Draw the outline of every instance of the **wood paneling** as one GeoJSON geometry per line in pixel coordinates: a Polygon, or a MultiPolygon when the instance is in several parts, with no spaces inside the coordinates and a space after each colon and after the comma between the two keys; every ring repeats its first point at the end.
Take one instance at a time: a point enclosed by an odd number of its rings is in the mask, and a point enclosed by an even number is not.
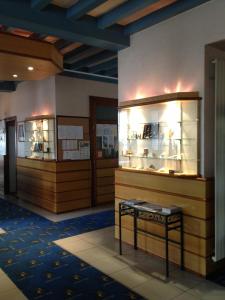
{"type": "MultiPolygon", "coordinates": [[[[138,247],[153,254],[165,258],[165,246],[162,240],[158,238],[154,237],[147,236],[142,234],[138,234],[138,247]]],[[[185,268],[199,274],[204,275],[206,274],[206,266],[207,258],[198,255],[194,253],[189,252],[185,250],[184,252],[184,256],[185,268]]],[[[169,246],[169,257],[171,261],[179,265],[180,261],[180,252],[179,248],[175,245],[170,243],[169,246]]],[[[123,241],[130,244],[133,244],[133,231],[123,228],[122,233],[123,241]]],[[[115,228],[115,237],[118,238],[118,225],[115,228]]]]}
{"type": "MultiPolygon", "coordinates": [[[[118,204],[123,199],[138,199],[153,203],[159,204],[165,206],[177,205],[183,208],[184,218],[184,238],[185,260],[185,267],[195,272],[205,276],[207,273],[207,266],[209,259],[213,253],[213,226],[214,222],[213,215],[213,182],[202,178],[182,178],[171,176],[166,176],[154,175],[149,173],[133,172],[122,169],[117,169],[115,173],[115,209],[116,231],[116,237],[118,237],[118,204]]],[[[145,235],[139,231],[138,238],[139,247],[155,255],[164,257],[165,248],[164,242],[157,238],[145,235]]],[[[123,236],[123,240],[128,243],[133,244],[133,223],[131,217],[127,216],[122,218],[123,236]]],[[[150,232],[154,232],[163,235],[163,226],[143,221],[139,221],[139,226],[150,232]]],[[[176,245],[170,244],[170,260],[179,264],[179,250],[176,245]]],[[[179,231],[169,233],[170,237],[176,240],[179,238],[179,231]]]]}
{"type": "Polygon", "coordinates": [[[52,3],[53,4],[64,8],[68,8],[70,7],[79,1],[80,0],[53,0],[52,3]]]}
{"type": "Polygon", "coordinates": [[[109,185],[113,183],[114,186],[115,178],[113,176],[111,177],[98,177],[97,180],[97,186],[104,186],[109,185]]]}
{"type": "Polygon", "coordinates": [[[119,24],[125,26],[147,15],[152,13],[169,5],[177,1],[178,0],[159,0],[157,1],[151,5],[148,6],[143,9],[141,9],[125,18],[122,18],[124,19],[118,21],[119,24]]]}
{"type": "Polygon", "coordinates": [[[56,173],[56,182],[61,182],[74,181],[86,179],[91,179],[91,173],[89,169],[88,167],[88,169],[84,171],[80,170],[77,172],[69,171],[61,173],[56,173]]]}
{"type": "Polygon", "coordinates": [[[63,71],[63,58],[59,51],[55,47],[49,43],[26,38],[4,33],[0,33],[0,80],[40,80],[63,71]],[[28,66],[32,66],[34,69],[32,72],[27,69],[28,66]],[[17,74],[19,78],[13,78],[11,74],[17,74]]]}
{"type": "Polygon", "coordinates": [[[38,179],[52,182],[56,182],[56,173],[43,170],[34,169],[22,166],[19,166],[17,163],[17,170],[18,174],[29,177],[36,178],[38,179]]]}
{"type": "Polygon", "coordinates": [[[213,197],[212,189],[206,187],[205,181],[201,179],[198,180],[194,179],[188,179],[169,176],[154,175],[143,172],[138,172],[138,175],[135,171],[129,172],[130,171],[124,172],[117,172],[115,181],[122,185],[130,184],[128,185],[142,188],[147,189],[154,191],[159,191],[163,193],[180,196],[180,195],[189,197],[191,199],[193,198],[203,200],[207,198],[213,197]]]}
{"type": "Polygon", "coordinates": [[[104,14],[115,8],[120,5],[127,1],[128,0],[107,0],[102,4],[97,7],[88,13],[90,15],[94,17],[99,17],[104,14]]]}
{"type": "Polygon", "coordinates": [[[18,158],[17,161],[17,166],[24,167],[32,169],[45,171],[56,172],[56,165],[54,161],[51,162],[39,160],[29,159],[18,158]]]}
{"type": "Polygon", "coordinates": [[[89,207],[90,207],[90,200],[86,198],[84,199],[80,199],[76,201],[71,201],[58,203],[57,208],[57,212],[60,213],[62,212],[75,210],[84,208],[89,207]]]}
{"type": "Polygon", "coordinates": [[[97,203],[101,203],[101,204],[113,202],[114,200],[114,193],[109,193],[111,194],[97,195],[97,203]]]}
{"type": "Polygon", "coordinates": [[[56,164],[56,172],[64,172],[73,171],[80,172],[82,170],[90,170],[90,162],[89,160],[86,160],[82,161],[75,161],[61,162],[56,164]]]}
{"type": "Polygon", "coordinates": [[[105,168],[116,168],[118,165],[118,159],[99,159],[96,161],[96,165],[98,169],[105,168]]]}
{"type": "Polygon", "coordinates": [[[96,161],[96,191],[96,205],[115,201],[114,200],[115,194],[115,185],[114,187],[115,180],[114,173],[116,168],[118,164],[118,160],[116,159],[99,159],[97,160],[96,161]]]}
{"type": "MultiPolygon", "coordinates": [[[[212,238],[202,238],[193,234],[193,232],[186,233],[185,231],[184,235],[184,239],[185,247],[186,251],[188,251],[199,255],[205,257],[209,257],[212,252],[212,238]]],[[[150,222],[138,221],[138,227],[147,231],[152,232],[159,235],[163,237],[164,235],[165,230],[164,226],[150,222]]],[[[133,231],[133,218],[131,217],[126,216],[122,218],[122,224],[123,228],[133,231]]],[[[172,231],[169,233],[169,237],[176,241],[179,241],[179,236],[180,234],[178,230],[176,231],[172,231]]],[[[118,226],[119,222],[118,218],[119,220],[118,214],[116,214],[116,225],[118,226]]]]}
{"type": "Polygon", "coordinates": [[[72,210],[89,207],[91,203],[91,178],[90,161],[54,162],[56,161],[51,162],[34,160],[21,158],[17,158],[17,169],[18,191],[19,197],[36,205],[56,213],[59,213],[72,210]]]}
{"type": "Polygon", "coordinates": [[[87,198],[90,199],[91,195],[91,191],[88,189],[81,189],[83,190],[72,191],[68,191],[61,193],[57,193],[56,196],[56,201],[57,203],[65,201],[70,201],[74,200],[87,198]]]}
{"type": "Polygon", "coordinates": [[[98,169],[96,170],[97,178],[110,177],[114,177],[115,169],[113,168],[109,168],[105,169],[98,169]]]}

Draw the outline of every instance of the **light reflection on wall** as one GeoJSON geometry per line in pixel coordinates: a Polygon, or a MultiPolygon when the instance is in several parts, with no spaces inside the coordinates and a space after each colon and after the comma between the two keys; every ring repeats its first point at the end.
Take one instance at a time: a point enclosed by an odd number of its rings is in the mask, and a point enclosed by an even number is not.
{"type": "Polygon", "coordinates": [[[193,85],[189,84],[191,85],[187,85],[181,84],[183,83],[179,80],[174,88],[170,88],[166,86],[164,89],[164,93],[172,93],[187,92],[191,92],[193,89],[193,85]]]}
{"type": "Polygon", "coordinates": [[[45,108],[41,108],[40,110],[32,112],[32,117],[33,117],[41,116],[50,115],[54,113],[50,111],[52,110],[48,107],[43,107],[45,108]]]}
{"type": "Polygon", "coordinates": [[[136,100],[159,95],[171,93],[185,92],[189,92],[193,91],[194,85],[195,84],[189,83],[184,83],[180,80],[178,80],[173,86],[169,86],[165,85],[164,88],[162,85],[162,90],[159,94],[159,91],[156,95],[156,88],[154,89],[148,86],[137,86],[136,90],[134,92],[134,96],[130,95],[128,99],[130,100],[134,99],[136,100]]]}

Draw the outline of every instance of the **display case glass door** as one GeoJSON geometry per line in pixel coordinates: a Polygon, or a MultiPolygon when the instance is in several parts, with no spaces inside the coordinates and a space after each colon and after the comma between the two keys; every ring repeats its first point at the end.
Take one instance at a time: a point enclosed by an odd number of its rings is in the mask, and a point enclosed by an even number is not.
{"type": "Polygon", "coordinates": [[[121,167],[136,170],[153,171],[151,172],[178,174],[194,175],[198,174],[199,157],[198,134],[198,101],[192,100],[178,101],[171,101],[160,103],[129,107],[130,108],[121,108],[119,114],[119,163],[121,167]]]}

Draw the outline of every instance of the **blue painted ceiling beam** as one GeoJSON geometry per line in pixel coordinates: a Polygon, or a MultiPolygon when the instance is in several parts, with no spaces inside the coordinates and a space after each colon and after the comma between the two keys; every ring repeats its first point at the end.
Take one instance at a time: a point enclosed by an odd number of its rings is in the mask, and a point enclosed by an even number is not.
{"type": "Polygon", "coordinates": [[[86,48],[85,50],[85,46],[81,46],[70,53],[65,57],[64,58],[64,62],[70,64],[72,64],[79,60],[84,59],[88,57],[92,56],[98,53],[102,52],[102,49],[95,47],[86,46],[86,48]],[[80,51],[80,48],[83,48],[83,51],[80,51]]]}
{"type": "Polygon", "coordinates": [[[0,84],[0,92],[12,92],[16,91],[17,85],[17,83],[13,81],[1,81],[0,84]]]}
{"type": "Polygon", "coordinates": [[[148,15],[130,24],[125,27],[124,32],[126,35],[130,35],[135,33],[139,31],[152,26],[166,20],[175,16],[181,13],[191,9],[195,7],[210,1],[211,0],[180,0],[176,2],[159,10],[148,15]]]}
{"type": "Polygon", "coordinates": [[[67,70],[65,69],[63,73],[62,73],[59,75],[65,76],[77,78],[81,79],[97,81],[110,83],[117,84],[118,84],[118,79],[116,78],[104,76],[103,75],[91,74],[83,72],[67,70]]]}
{"type": "Polygon", "coordinates": [[[118,62],[117,58],[113,58],[115,59],[112,59],[103,63],[99,64],[95,66],[91,67],[88,69],[90,73],[95,73],[105,70],[111,69],[115,67],[117,67],[118,63],[118,62]]]}
{"type": "Polygon", "coordinates": [[[67,40],[79,42],[97,47],[116,51],[125,48],[129,46],[130,39],[121,32],[110,30],[104,30],[97,28],[97,26],[94,22],[90,22],[83,20],[72,22],[66,19],[66,11],[63,9],[54,9],[54,7],[47,8],[49,9],[41,12],[31,8],[27,0],[23,0],[19,1],[15,0],[0,0],[0,19],[1,23],[7,26],[11,26],[25,29],[42,34],[52,35],[67,40]]]}
{"type": "Polygon", "coordinates": [[[92,56],[78,61],[72,64],[66,65],[66,68],[75,70],[83,67],[90,66],[109,60],[109,59],[117,57],[117,53],[115,52],[105,50],[97,54],[92,56]]]}
{"type": "Polygon", "coordinates": [[[101,17],[98,20],[98,27],[103,29],[108,27],[112,25],[123,18],[128,16],[138,11],[139,10],[144,8],[156,2],[158,2],[158,0],[130,0],[122,4],[118,7],[117,7],[105,14],[101,17]]]}
{"type": "Polygon", "coordinates": [[[48,6],[50,4],[52,0],[31,0],[31,7],[34,9],[41,10],[48,6]]]}
{"type": "Polygon", "coordinates": [[[106,77],[107,76],[117,77],[118,72],[118,68],[112,68],[114,69],[107,70],[105,73],[106,77]]]}
{"type": "Polygon", "coordinates": [[[107,1],[105,0],[80,0],[79,2],[75,4],[70,8],[68,9],[67,14],[67,18],[71,19],[72,20],[76,20],[80,18],[93,9],[98,6],[107,1]]]}
{"type": "Polygon", "coordinates": [[[78,55],[83,52],[88,50],[92,47],[91,46],[81,45],[80,47],[76,48],[70,52],[64,55],[64,61],[68,61],[77,55],[78,55]]]}

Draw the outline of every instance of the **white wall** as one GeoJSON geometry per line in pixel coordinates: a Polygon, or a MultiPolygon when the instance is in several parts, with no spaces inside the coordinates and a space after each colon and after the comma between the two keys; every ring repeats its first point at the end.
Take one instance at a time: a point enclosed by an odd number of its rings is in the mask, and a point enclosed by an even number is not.
{"type": "Polygon", "coordinates": [[[210,127],[210,118],[204,118],[204,113],[207,109],[208,102],[205,102],[204,96],[205,88],[204,84],[205,78],[205,45],[225,39],[225,19],[224,15],[225,7],[225,0],[212,0],[206,3],[154,26],[135,34],[131,38],[131,46],[128,48],[119,52],[119,101],[138,99],[171,92],[199,91],[201,97],[203,98],[201,108],[201,174],[207,176],[212,176],[211,172],[206,172],[207,166],[208,162],[205,156],[206,147],[213,147],[213,144],[209,145],[205,143],[205,137],[208,131],[203,129],[210,127]]]}
{"type": "Polygon", "coordinates": [[[22,121],[29,117],[48,114],[53,115],[59,115],[78,116],[89,117],[89,96],[96,96],[112,98],[118,98],[118,86],[115,84],[85,80],[60,76],[56,76],[40,81],[29,81],[20,83],[16,91],[11,93],[0,93],[0,120],[8,117],[17,116],[17,121],[22,121]]]}
{"type": "Polygon", "coordinates": [[[225,7],[225,0],[212,0],[204,4],[161,23],[135,34],[131,38],[131,46],[128,48],[119,52],[119,101],[129,100],[163,94],[167,91],[174,92],[177,90],[184,91],[199,91],[202,97],[204,94],[204,48],[206,44],[225,39],[225,19],[224,15],[225,7]]]}
{"type": "Polygon", "coordinates": [[[95,96],[113,98],[118,98],[118,87],[116,84],[100,82],[67,77],[61,76],[56,76],[56,114],[59,115],[75,116],[88,117],[89,115],[89,96],[95,96]]]}
{"type": "Polygon", "coordinates": [[[8,93],[0,93],[0,120],[8,117],[17,116],[17,121],[22,121],[26,118],[31,117],[37,115],[43,115],[47,114],[54,115],[55,113],[55,80],[54,76],[49,78],[41,81],[28,81],[20,83],[17,88],[16,92],[8,93]]]}

